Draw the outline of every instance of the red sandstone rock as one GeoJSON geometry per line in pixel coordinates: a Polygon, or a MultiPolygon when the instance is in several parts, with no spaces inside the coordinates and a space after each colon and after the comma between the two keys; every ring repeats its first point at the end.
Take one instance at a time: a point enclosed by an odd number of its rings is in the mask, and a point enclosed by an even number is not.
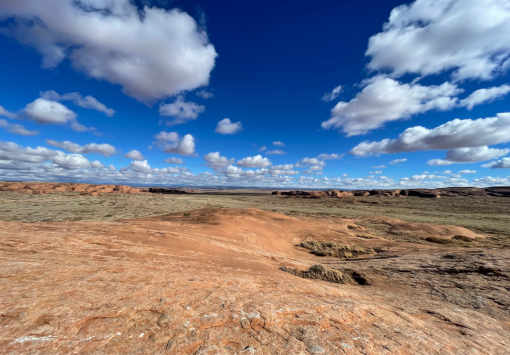
{"type": "Polygon", "coordinates": [[[49,194],[56,192],[75,192],[91,196],[97,196],[103,193],[126,193],[131,194],[140,192],[140,190],[129,186],[117,185],[99,185],[70,183],[48,183],[44,182],[38,183],[27,183],[5,182],[0,182],[0,191],[9,191],[40,195],[49,194]]]}
{"type": "MultiPolygon", "coordinates": [[[[367,355],[384,354],[488,355],[507,354],[510,346],[508,282],[510,275],[510,250],[489,250],[471,256],[464,250],[449,249],[448,253],[435,247],[358,237],[360,230],[346,228],[357,221],[338,218],[319,219],[307,218],[299,219],[254,209],[220,209],[193,210],[188,217],[178,213],[158,217],[110,222],[24,223],[0,222],[0,349],[7,354],[327,354],[367,355]],[[313,255],[294,246],[311,239],[385,249],[382,253],[360,260],[346,261],[313,255]],[[317,264],[354,270],[373,281],[367,286],[344,285],[297,277],[279,270],[283,266],[305,269],[317,264]]],[[[458,233],[454,226],[418,225],[384,217],[363,217],[403,230],[425,230],[436,235],[458,233]]]]}

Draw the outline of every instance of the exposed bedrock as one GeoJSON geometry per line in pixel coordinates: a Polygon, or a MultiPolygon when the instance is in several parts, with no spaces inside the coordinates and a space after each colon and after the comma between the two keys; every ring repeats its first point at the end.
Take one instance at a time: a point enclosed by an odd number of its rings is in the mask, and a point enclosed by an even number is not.
{"type": "Polygon", "coordinates": [[[274,191],[271,195],[277,195],[295,197],[303,197],[308,198],[313,197],[317,198],[322,197],[349,197],[353,196],[358,197],[405,197],[409,196],[411,197],[430,198],[453,197],[480,196],[510,197],[510,187],[490,187],[486,188],[464,187],[451,187],[449,188],[427,189],[407,189],[385,190],[361,190],[345,191],[339,190],[317,191],[274,191]]]}

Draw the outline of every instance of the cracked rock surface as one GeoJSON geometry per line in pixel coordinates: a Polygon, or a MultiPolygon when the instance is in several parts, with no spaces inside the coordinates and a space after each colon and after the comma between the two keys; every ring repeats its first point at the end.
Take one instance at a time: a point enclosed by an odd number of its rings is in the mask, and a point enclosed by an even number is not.
{"type": "Polygon", "coordinates": [[[442,247],[357,237],[363,228],[350,229],[356,221],[339,218],[296,218],[254,209],[209,208],[157,217],[117,221],[41,223],[0,222],[0,349],[2,354],[332,354],[439,354],[443,355],[474,354],[507,354],[510,347],[509,296],[509,249],[481,249],[449,248],[447,252],[442,247]],[[338,270],[353,270],[368,280],[368,285],[340,284],[298,277],[280,270],[282,266],[305,270],[317,263],[338,270]],[[377,253],[350,260],[315,256],[295,245],[310,239],[373,248],[377,253]]]}

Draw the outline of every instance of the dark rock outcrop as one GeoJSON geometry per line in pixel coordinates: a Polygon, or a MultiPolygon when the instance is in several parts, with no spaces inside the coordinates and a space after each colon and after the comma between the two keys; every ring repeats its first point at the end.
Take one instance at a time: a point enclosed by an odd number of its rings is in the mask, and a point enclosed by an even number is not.
{"type": "Polygon", "coordinates": [[[510,197],[510,187],[490,187],[486,188],[464,187],[447,187],[449,188],[427,189],[418,189],[374,190],[341,191],[337,190],[319,191],[290,191],[286,192],[280,191],[274,191],[271,195],[278,195],[298,197],[348,197],[352,196],[359,197],[387,197],[391,198],[400,197],[411,197],[430,198],[453,197],[480,196],[505,197],[510,197]]]}
{"type": "Polygon", "coordinates": [[[188,192],[180,190],[173,189],[157,188],[150,188],[149,187],[148,192],[152,193],[169,194],[187,194],[188,192]]]}

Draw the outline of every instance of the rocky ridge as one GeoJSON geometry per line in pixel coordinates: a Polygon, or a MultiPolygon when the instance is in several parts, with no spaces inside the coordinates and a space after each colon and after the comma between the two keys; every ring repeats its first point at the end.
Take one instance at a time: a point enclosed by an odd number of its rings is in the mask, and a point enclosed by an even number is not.
{"type": "Polygon", "coordinates": [[[358,190],[350,191],[338,190],[316,191],[274,191],[271,195],[277,195],[293,197],[310,198],[343,197],[414,197],[429,198],[452,197],[481,196],[504,197],[510,197],[510,187],[490,187],[486,188],[464,187],[448,187],[450,188],[427,189],[406,189],[384,190],[358,190]]]}
{"type": "Polygon", "coordinates": [[[76,183],[60,183],[38,182],[0,182],[0,191],[5,191],[18,192],[33,195],[42,195],[51,194],[55,192],[72,192],[79,193],[83,195],[94,196],[99,196],[100,194],[113,193],[125,193],[129,194],[140,193],[140,189],[122,185],[100,185],[76,183]]]}

